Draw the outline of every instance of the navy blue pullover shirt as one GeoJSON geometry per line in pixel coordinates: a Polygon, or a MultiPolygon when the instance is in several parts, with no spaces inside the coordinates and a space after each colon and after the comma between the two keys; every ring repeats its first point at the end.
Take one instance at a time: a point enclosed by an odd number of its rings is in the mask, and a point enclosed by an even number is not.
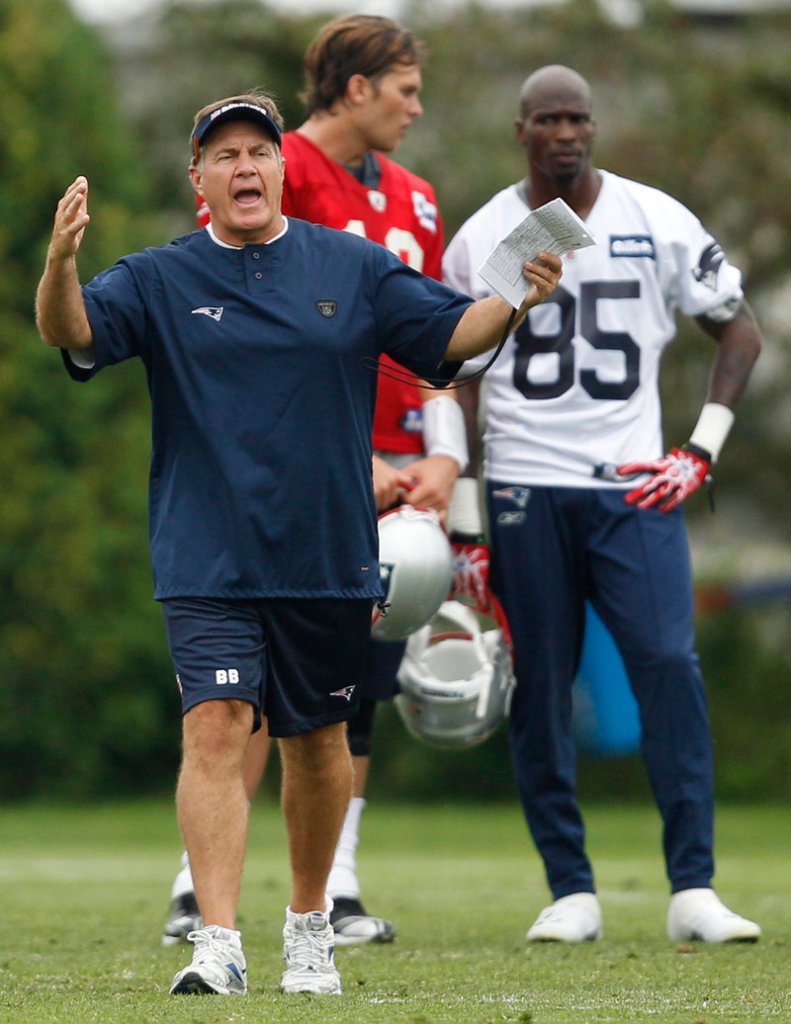
{"type": "Polygon", "coordinates": [[[380,596],[371,440],[377,377],[371,363],[383,351],[419,376],[450,380],[460,365],[442,360],[454,329],[471,300],[415,272],[381,246],[355,236],[290,218],[287,232],[270,244],[225,249],[205,229],[123,259],[82,288],[94,341],[95,367],[85,371],[66,358],[71,376],[86,381],[103,367],[137,355],[145,364],[152,406],[152,456],[149,497],[151,551],[157,599],[190,596],[233,598],[284,597],[355,598],[380,596]]]}

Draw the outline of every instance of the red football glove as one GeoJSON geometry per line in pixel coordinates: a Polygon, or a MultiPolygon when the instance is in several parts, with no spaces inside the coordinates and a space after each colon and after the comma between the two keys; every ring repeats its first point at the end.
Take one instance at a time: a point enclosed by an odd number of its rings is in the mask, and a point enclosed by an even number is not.
{"type": "Polygon", "coordinates": [[[457,600],[495,621],[502,631],[506,645],[511,652],[511,634],[505,614],[500,603],[491,590],[489,581],[490,565],[490,553],[488,545],[483,543],[461,541],[457,539],[458,535],[451,535],[451,543],[454,559],[454,574],[448,596],[448,600],[457,600]]]}
{"type": "Polygon", "coordinates": [[[649,480],[626,494],[625,499],[627,503],[643,509],[654,508],[666,513],[675,509],[688,497],[709,480],[711,460],[708,452],[701,448],[689,445],[682,448],[674,448],[665,456],[655,461],[623,464],[617,467],[618,475],[625,476],[647,473],[652,474],[649,480]]]}
{"type": "Polygon", "coordinates": [[[459,599],[475,608],[483,614],[490,614],[489,563],[490,559],[488,545],[481,543],[471,543],[461,542],[451,537],[454,560],[454,573],[449,597],[459,599]]]}

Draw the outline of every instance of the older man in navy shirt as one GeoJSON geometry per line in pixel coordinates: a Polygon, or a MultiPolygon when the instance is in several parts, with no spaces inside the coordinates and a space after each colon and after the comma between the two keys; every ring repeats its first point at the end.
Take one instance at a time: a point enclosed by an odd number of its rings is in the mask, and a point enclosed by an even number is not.
{"type": "MultiPolygon", "coordinates": [[[[413,271],[384,248],[351,235],[283,217],[280,205],[285,166],[280,149],[282,120],[271,98],[254,93],[206,106],[195,118],[190,179],[212,214],[210,226],[161,247],[130,255],[81,288],[75,259],[88,221],[88,180],[78,176],[59,204],[36,305],[39,330],[46,343],[61,348],[71,376],[85,381],[105,366],[138,356],[146,369],[152,405],[153,447],[150,481],[151,549],[157,599],[162,602],[183,708],[183,752],[176,804],[205,926],[193,934],[194,960],[173,980],[172,993],[244,994],[247,967],[235,918],[247,837],[248,810],[241,770],[247,739],[265,713],[271,734],[280,738],[284,805],[293,883],[285,923],[283,992],[340,993],[325,886],[351,789],[351,764],[345,734],[367,648],[372,602],[380,595],[375,507],[371,479],[371,433],[376,384],[371,365],[383,351],[422,378],[447,383],[463,360],[495,346],[513,310],[497,296],[474,302],[413,271]]],[[[530,287],[518,318],[553,290],[561,274],[558,258],[544,253],[523,268],[530,287]]]]}

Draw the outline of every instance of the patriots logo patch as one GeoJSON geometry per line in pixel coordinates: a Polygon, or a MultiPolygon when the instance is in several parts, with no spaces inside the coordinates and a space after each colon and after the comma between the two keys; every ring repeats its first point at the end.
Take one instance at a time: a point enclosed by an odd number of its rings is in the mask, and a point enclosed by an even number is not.
{"type": "Polygon", "coordinates": [[[421,409],[408,409],[402,417],[400,423],[401,428],[407,433],[416,434],[421,432],[423,427],[423,415],[421,409]]]}
{"type": "Polygon", "coordinates": [[[520,509],[524,509],[529,499],[531,492],[529,488],[518,486],[510,486],[493,491],[493,497],[500,499],[511,501],[520,509]]]}
{"type": "Polygon", "coordinates": [[[438,213],[437,206],[433,203],[422,193],[414,190],[412,194],[414,212],[421,226],[433,233],[437,233],[437,221],[438,213]]]}
{"type": "Polygon", "coordinates": [[[693,272],[695,279],[712,290],[716,290],[718,271],[725,258],[724,253],[716,241],[712,241],[702,252],[697,267],[693,272]]]}
{"type": "Polygon", "coordinates": [[[330,696],[340,697],[350,702],[356,686],[354,685],[349,685],[330,693],[330,696]]]}
{"type": "Polygon", "coordinates": [[[318,300],[316,303],[316,307],[322,316],[326,318],[331,318],[337,313],[337,302],[334,300],[318,300]]]}
{"type": "Polygon", "coordinates": [[[371,206],[375,212],[382,213],[385,211],[387,204],[387,198],[385,194],[375,189],[368,190],[368,199],[371,206]]]}
{"type": "Polygon", "coordinates": [[[199,314],[207,316],[218,322],[220,321],[224,311],[224,307],[208,306],[203,306],[191,310],[191,314],[199,314]]]}

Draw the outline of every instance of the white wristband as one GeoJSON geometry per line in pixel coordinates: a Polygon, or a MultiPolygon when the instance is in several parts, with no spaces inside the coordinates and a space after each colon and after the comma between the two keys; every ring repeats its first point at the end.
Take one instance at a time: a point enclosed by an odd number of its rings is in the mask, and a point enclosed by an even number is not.
{"type": "Polygon", "coordinates": [[[468,450],[464,415],[458,402],[446,395],[441,395],[424,402],[422,409],[423,421],[422,432],[424,449],[426,456],[439,455],[449,456],[457,462],[462,473],[468,464],[468,450]]]}
{"type": "Polygon", "coordinates": [[[734,413],[730,408],[720,403],[708,402],[703,407],[696,425],[689,439],[691,443],[704,449],[711,454],[712,463],[716,462],[723,445],[734,421],[734,413]]]}
{"type": "Polygon", "coordinates": [[[479,486],[477,479],[466,477],[458,478],[454,486],[447,518],[447,529],[450,534],[461,534],[477,537],[483,534],[483,528],[481,512],[479,486]]]}

